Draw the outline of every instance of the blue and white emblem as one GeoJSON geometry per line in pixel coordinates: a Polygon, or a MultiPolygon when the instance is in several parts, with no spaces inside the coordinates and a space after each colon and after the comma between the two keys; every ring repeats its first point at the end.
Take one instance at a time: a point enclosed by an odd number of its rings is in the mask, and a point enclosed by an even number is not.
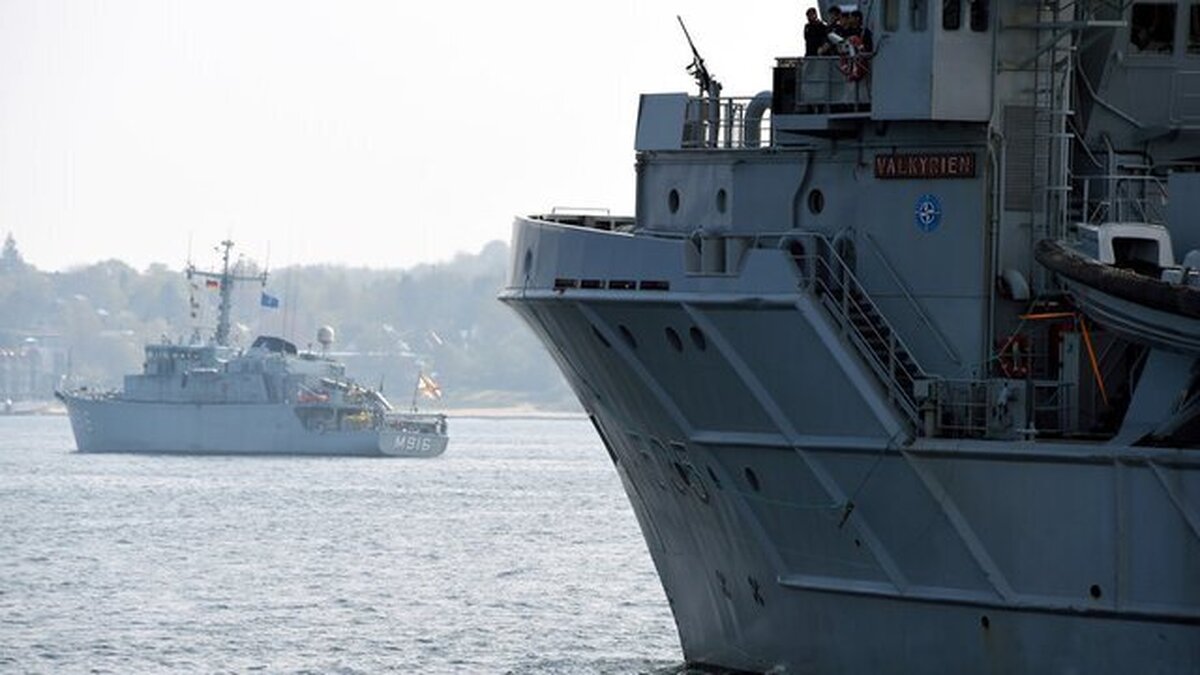
{"type": "Polygon", "coordinates": [[[942,214],[940,202],[934,194],[923,194],[917,199],[914,210],[914,222],[917,228],[924,232],[934,232],[940,225],[942,214]]]}

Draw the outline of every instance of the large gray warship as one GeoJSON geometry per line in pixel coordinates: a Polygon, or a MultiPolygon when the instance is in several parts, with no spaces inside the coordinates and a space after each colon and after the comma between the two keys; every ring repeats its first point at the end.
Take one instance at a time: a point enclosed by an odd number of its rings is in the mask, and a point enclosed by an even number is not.
{"type": "MultiPolygon", "coordinates": [[[[219,288],[220,300],[216,329],[211,339],[204,342],[197,336],[185,344],[166,343],[146,345],[143,373],[126,376],[122,392],[77,388],[55,392],[68,411],[79,452],[134,452],[204,454],[278,454],[431,457],[444,453],[448,443],[446,416],[415,411],[402,411],[395,410],[381,392],[358,384],[346,375],[344,364],[324,354],[299,350],[292,342],[276,336],[258,336],[247,350],[230,346],[230,315],[234,284],[245,280],[265,283],[266,275],[241,275],[230,264],[231,241],[224,241],[223,269],[219,272],[202,271],[189,264],[187,275],[219,288]]],[[[316,337],[326,350],[333,340],[333,330],[323,326],[316,337]]]]}
{"type": "Polygon", "coordinates": [[[851,33],[830,57],[779,58],[771,92],[726,98],[698,53],[692,67],[700,92],[642,95],[636,129],[636,205],[633,217],[561,213],[516,218],[509,276],[501,296],[539,335],[587,410],[622,480],[669,601],[687,662],[741,671],[828,673],[1200,673],[1200,278],[1200,5],[1184,2],[881,0],[862,5],[876,50],[860,51],[851,33]]]}

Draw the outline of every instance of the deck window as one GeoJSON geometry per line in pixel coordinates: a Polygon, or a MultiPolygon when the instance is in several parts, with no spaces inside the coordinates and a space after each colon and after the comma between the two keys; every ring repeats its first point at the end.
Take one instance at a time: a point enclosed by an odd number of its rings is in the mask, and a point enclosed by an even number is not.
{"type": "Polygon", "coordinates": [[[1157,54],[1167,55],[1172,53],[1174,48],[1175,18],[1176,5],[1171,3],[1137,3],[1132,5],[1130,27],[1130,41],[1132,53],[1152,55],[1157,54]]]}
{"type": "Polygon", "coordinates": [[[962,22],[962,0],[943,0],[942,23],[943,30],[959,30],[962,22]]]}

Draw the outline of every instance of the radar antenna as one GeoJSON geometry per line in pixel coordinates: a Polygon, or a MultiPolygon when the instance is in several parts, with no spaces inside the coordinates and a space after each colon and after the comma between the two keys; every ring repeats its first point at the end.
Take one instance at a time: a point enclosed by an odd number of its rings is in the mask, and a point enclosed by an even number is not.
{"type": "Polygon", "coordinates": [[[699,86],[701,95],[707,95],[714,98],[719,98],[722,85],[710,74],[681,17],[677,14],[677,18],[693,55],[693,61],[686,68],[688,73],[693,76],[699,86]]]}

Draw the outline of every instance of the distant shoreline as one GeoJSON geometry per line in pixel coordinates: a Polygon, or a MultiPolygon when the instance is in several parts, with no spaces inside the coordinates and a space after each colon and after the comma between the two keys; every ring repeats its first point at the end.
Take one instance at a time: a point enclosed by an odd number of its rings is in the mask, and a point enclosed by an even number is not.
{"type": "Polygon", "coordinates": [[[512,419],[561,420],[568,420],[587,419],[587,414],[581,410],[575,411],[548,410],[524,406],[502,407],[455,408],[438,411],[452,418],[512,419]]]}

